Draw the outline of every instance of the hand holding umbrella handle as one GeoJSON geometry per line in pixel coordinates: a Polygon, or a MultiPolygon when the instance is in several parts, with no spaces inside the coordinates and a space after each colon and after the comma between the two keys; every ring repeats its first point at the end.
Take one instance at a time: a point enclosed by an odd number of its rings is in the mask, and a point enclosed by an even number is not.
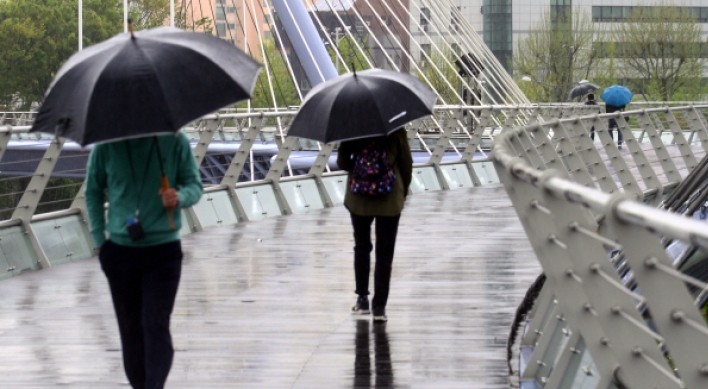
{"type": "MultiPolygon", "coordinates": [[[[174,219],[174,206],[170,207],[166,206],[167,215],[171,230],[175,230],[174,219]]],[[[165,193],[170,189],[169,186],[168,178],[164,175],[161,179],[162,187],[161,194],[165,193]]]]}

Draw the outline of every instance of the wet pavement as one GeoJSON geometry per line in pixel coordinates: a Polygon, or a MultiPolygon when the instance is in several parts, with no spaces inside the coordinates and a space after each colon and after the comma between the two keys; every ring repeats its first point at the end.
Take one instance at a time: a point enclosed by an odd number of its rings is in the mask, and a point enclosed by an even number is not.
{"type": "MultiPolygon", "coordinates": [[[[176,355],[166,388],[485,388],[508,388],[506,343],[513,315],[524,294],[540,270],[515,213],[501,185],[412,195],[402,217],[394,262],[387,324],[373,324],[370,316],[352,316],[348,313],[355,300],[351,227],[347,211],[341,207],[235,225],[193,234],[182,239],[185,255],[183,274],[172,323],[176,355]]],[[[0,281],[0,388],[129,388],[122,367],[119,339],[107,285],[96,259],[89,259],[0,281]]]]}

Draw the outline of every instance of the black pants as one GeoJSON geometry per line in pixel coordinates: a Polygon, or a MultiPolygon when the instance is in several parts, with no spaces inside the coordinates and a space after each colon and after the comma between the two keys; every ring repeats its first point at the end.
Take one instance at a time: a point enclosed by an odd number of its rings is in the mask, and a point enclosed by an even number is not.
{"type": "Polygon", "coordinates": [[[173,309],[181,273],[182,253],[180,241],[140,248],[123,246],[107,241],[101,248],[99,257],[102,268],[108,279],[120,333],[125,371],[131,386],[136,389],[162,389],[171,368],[174,353],[170,332],[170,317],[173,309]]]}
{"type": "MultiPolygon", "coordinates": [[[[608,131],[611,138],[613,138],[613,130],[617,129],[618,137],[617,135],[618,141],[618,145],[621,145],[623,141],[623,137],[622,133],[619,129],[615,119],[609,119],[608,124],[608,131]]],[[[594,126],[592,126],[590,132],[590,136],[592,140],[594,140],[595,130],[594,126]]]]}
{"type": "Polygon", "coordinates": [[[356,294],[361,295],[369,295],[370,254],[373,248],[371,240],[371,225],[375,218],[375,253],[376,259],[374,277],[374,297],[372,301],[372,308],[385,308],[388,298],[393,257],[400,215],[391,217],[375,216],[360,216],[350,213],[353,228],[355,245],[354,250],[354,265],[356,285],[356,294]]]}

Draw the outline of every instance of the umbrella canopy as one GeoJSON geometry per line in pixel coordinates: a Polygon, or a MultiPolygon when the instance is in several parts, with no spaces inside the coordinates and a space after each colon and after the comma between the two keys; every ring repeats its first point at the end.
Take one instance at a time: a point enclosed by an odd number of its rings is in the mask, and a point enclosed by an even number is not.
{"type": "Polygon", "coordinates": [[[627,104],[630,102],[633,95],[629,89],[623,86],[617,85],[613,85],[613,86],[606,88],[603,92],[601,96],[602,100],[607,104],[619,107],[627,104]]]}
{"type": "Polygon", "coordinates": [[[316,140],[324,143],[385,135],[418,118],[430,115],[438,96],[435,92],[413,77],[403,73],[378,69],[369,69],[360,72],[347,74],[320,84],[311,90],[303,102],[288,131],[288,135],[316,140]]]}
{"type": "Polygon", "coordinates": [[[586,82],[581,82],[578,86],[574,87],[568,94],[567,100],[571,100],[577,97],[586,95],[587,94],[600,88],[598,85],[592,83],[586,82]]]}
{"type": "Polygon", "coordinates": [[[73,55],[58,72],[49,89],[30,132],[44,132],[71,139],[82,145],[162,133],[174,133],[187,123],[220,108],[250,97],[261,65],[231,44],[208,34],[187,32],[171,27],[161,27],[130,34],[121,34],[73,55]]]}

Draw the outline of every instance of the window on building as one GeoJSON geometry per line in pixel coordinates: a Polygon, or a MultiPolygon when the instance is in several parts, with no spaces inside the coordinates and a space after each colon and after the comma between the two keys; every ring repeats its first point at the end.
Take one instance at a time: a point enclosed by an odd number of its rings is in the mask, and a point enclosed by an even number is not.
{"type": "Polygon", "coordinates": [[[430,20],[430,9],[424,7],[420,9],[420,25],[428,25],[430,20]]]}
{"type": "Polygon", "coordinates": [[[425,43],[424,43],[420,45],[421,51],[419,58],[419,65],[421,68],[425,68],[429,65],[429,61],[428,58],[430,57],[431,49],[431,44],[425,43]],[[426,56],[425,54],[427,54],[427,58],[426,56]]]}
{"type": "Polygon", "coordinates": [[[226,7],[226,13],[230,13],[231,14],[235,13],[235,7],[226,7]]]}
{"type": "MultiPolygon", "coordinates": [[[[592,6],[592,17],[594,22],[621,22],[632,16],[633,12],[638,11],[642,11],[647,17],[660,18],[666,13],[666,7],[660,6],[592,6]]],[[[676,7],[684,11],[688,15],[695,18],[698,23],[708,23],[708,7],[676,7]]],[[[557,1],[564,1],[562,0],[554,0],[557,1]]]]}
{"type": "Polygon", "coordinates": [[[458,16],[460,14],[461,8],[461,7],[457,6],[459,7],[453,7],[451,11],[451,17],[450,21],[451,25],[451,30],[453,30],[457,32],[459,32],[460,28],[460,20],[458,16]]]}
{"type": "Polygon", "coordinates": [[[219,20],[225,20],[226,18],[225,11],[224,7],[220,6],[217,6],[216,9],[216,19],[219,20]]]}
{"type": "Polygon", "coordinates": [[[226,29],[226,25],[223,23],[217,23],[216,26],[217,36],[222,38],[227,36],[226,29]]]}
{"type": "Polygon", "coordinates": [[[266,24],[270,24],[270,15],[264,15],[264,23],[266,24]]]}

